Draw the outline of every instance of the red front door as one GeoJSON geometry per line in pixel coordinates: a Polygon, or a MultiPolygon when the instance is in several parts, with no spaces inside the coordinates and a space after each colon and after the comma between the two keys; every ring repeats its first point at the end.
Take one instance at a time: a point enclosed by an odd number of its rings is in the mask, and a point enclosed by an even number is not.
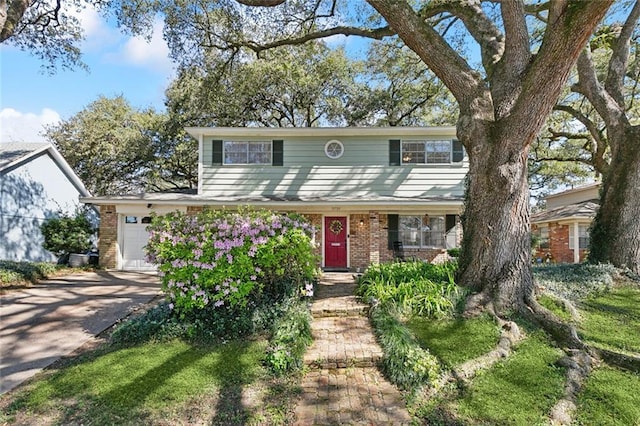
{"type": "Polygon", "coordinates": [[[324,223],[325,237],[324,245],[325,249],[325,267],[332,268],[347,268],[347,217],[325,217],[324,223]]]}

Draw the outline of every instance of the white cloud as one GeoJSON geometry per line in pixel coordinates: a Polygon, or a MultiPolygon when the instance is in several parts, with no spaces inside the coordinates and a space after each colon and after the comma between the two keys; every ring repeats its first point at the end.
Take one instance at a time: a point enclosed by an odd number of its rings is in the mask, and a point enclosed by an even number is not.
{"type": "Polygon", "coordinates": [[[42,109],[40,113],[22,112],[16,110],[12,108],[3,108],[0,112],[0,143],[5,142],[44,142],[46,141],[42,134],[44,131],[44,126],[58,123],[61,119],[60,115],[54,110],[47,108],[42,109]]]}
{"type": "Polygon", "coordinates": [[[148,41],[142,37],[138,36],[129,39],[124,46],[123,51],[123,56],[126,61],[132,64],[142,66],[158,66],[164,69],[171,69],[172,65],[169,59],[169,49],[165,41],[162,36],[163,24],[161,20],[155,19],[153,27],[153,34],[151,40],[148,41]]]}

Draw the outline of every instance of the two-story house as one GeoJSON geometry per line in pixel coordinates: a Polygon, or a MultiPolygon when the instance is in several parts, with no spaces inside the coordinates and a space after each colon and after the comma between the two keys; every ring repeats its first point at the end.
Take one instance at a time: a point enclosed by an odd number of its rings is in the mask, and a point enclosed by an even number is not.
{"type": "Polygon", "coordinates": [[[447,248],[458,247],[461,236],[460,214],[463,202],[464,180],[468,170],[468,162],[462,146],[455,138],[455,127],[389,127],[385,128],[190,128],[186,129],[199,143],[199,185],[196,193],[165,193],[83,198],[83,202],[99,205],[101,210],[100,253],[101,266],[128,270],[153,268],[145,260],[144,247],[149,237],[146,229],[151,211],[160,214],[176,210],[194,213],[204,208],[233,208],[248,206],[303,214],[317,227],[316,244],[323,269],[359,270],[371,264],[393,259],[393,242],[402,241],[406,255],[428,260],[444,254],[447,248]]]}

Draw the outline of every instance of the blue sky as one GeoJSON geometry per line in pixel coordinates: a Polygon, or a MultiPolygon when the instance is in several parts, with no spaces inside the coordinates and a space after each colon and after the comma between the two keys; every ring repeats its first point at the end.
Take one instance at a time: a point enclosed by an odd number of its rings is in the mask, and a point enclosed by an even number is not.
{"type": "Polygon", "coordinates": [[[173,67],[168,58],[168,49],[161,36],[161,23],[157,22],[152,41],[148,42],[138,37],[127,36],[106,23],[95,11],[87,9],[79,16],[85,30],[86,40],[82,43],[83,61],[91,68],[88,72],[79,68],[73,71],[58,70],[53,76],[43,71],[41,61],[28,53],[10,46],[0,45],[0,142],[41,142],[45,140],[40,134],[44,125],[67,119],[83,109],[100,95],[111,97],[122,95],[135,107],[152,107],[163,110],[164,91],[173,77],[173,67]]]}
{"type": "MultiPolygon", "coordinates": [[[[41,134],[45,126],[68,119],[83,109],[101,95],[111,97],[122,95],[136,108],[153,107],[157,110],[164,110],[164,92],[174,75],[174,68],[168,57],[169,51],[162,37],[162,23],[159,19],[155,25],[154,34],[150,42],[138,37],[127,36],[106,22],[93,9],[85,9],[79,16],[85,31],[86,40],[81,45],[83,60],[89,67],[89,71],[78,69],[72,71],[59,69],[52,76],[43,70],[41,61],[30,54],[10,46],[0,45],[0,142],[41,142],[46,141],[41,134]]],[[[361,56],[367,44],[358,38],[337,36],[326,40],[333,46],[343,45],[361,56]]]]}

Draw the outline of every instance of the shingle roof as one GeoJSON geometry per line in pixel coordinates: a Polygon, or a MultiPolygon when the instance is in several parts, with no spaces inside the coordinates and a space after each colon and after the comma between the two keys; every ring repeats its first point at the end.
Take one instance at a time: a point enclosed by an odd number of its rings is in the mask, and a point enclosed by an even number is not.
{"type": "Polygon", "coordinates": [[[538,223],[556,221],[571,218],[593,219],[599,207],[599,200],[589,200],[582,202],[559,207],[548,210],[532,215],[531,220],[532,223],[538,223]]]}
{"type": "Polygon", "coordinates": [[[49,143],[32,143],[13,142],[9,143],[0,143],[0,170],[4,169],[5,167],[22,159],[31,156],[49,146],[49,143]]]}

